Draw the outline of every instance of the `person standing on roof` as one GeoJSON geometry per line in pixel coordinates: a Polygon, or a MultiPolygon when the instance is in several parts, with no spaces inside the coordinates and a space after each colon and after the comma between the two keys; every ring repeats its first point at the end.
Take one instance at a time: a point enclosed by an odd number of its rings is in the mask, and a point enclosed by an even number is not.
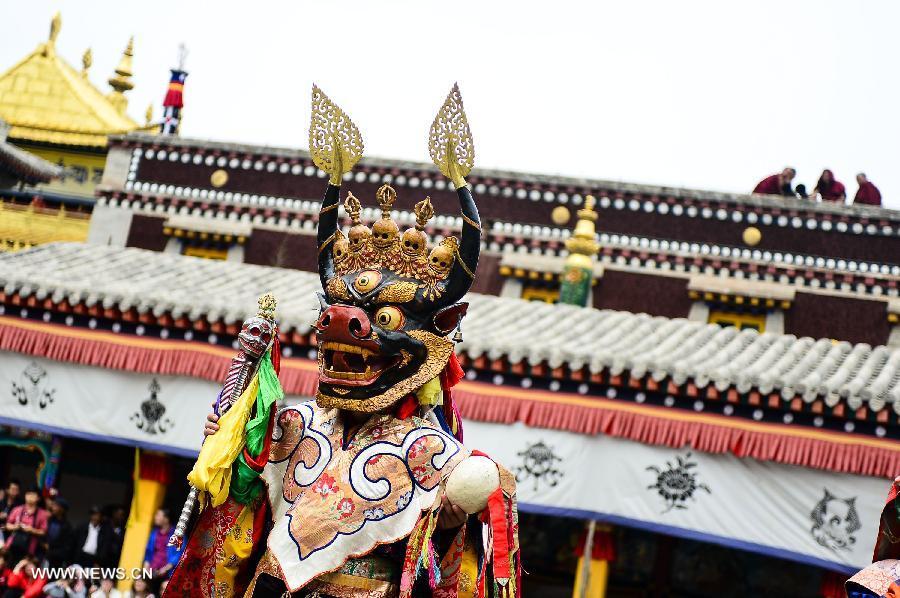
{"type": "Polygon", "coordinates": [[[845,186],[834,178],[833,172],[829,169],[825,169],[820,177],[814,190],[813,195],[817,193],[821,196],[822,201],[843,203],[846,198],[845,186]]]}
{"type": "Polygon", "coordinates": [[[877,206],[881,206],[881,193],[873,183],[869,181],[864,173],[859,173],[856,177],[859,187],[853,201],[854,204],[861,204],[877,206]]]}
{"type": "Polygon", "coordinates": [[[781,173],[771,175],[758,183],[752,192],[758,194],[781,195],[793,197],[795,195],[792,188],[792,181],[796,175],[796,169],[789,167],[785,167],[781,173]]]}

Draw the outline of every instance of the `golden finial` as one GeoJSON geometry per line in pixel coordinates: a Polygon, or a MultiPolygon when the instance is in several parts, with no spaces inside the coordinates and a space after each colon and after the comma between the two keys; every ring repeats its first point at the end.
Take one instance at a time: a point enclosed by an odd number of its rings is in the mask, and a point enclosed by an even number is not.
{"type": "Polygon", "coordinates": [[[391,208],[397,197],[396,191],[389,184],[384,184],[377,190],[376,195],[377,200],[382,212],[382,218],[389,219],[391,208]]]}
{"type": "Polygon", "coordinates": [[[154,110],[153,104],[152,103],[148,105],[145,114],[145,124],[149,126],[152,122],[154,110]]]}
{"type": "Polygon", "coordinates": [[[435,213],[429,197],[426,197],[425,199],[415,204],[414,209],[416,216],[416,224],[415,228],[421,231],[425,229],[427,222],[433,217],[435,213]]]}
{"type": "Polygon", "coordinates": [[[127,108],[128,101],[123,94],[134,87],[131,80],[132,72],[133,44],[134,40],[133,35],[129,40],[128,44],[118,65],[115,70],[115,75],[108,80],[109,85],[115,90],[107,97],[115,106],[120,114],[124,114],[127,108]]]}
{"type": "Polygon", "coordinates": [[[59,34],[61,27],[61,12],[56,12],[51,21],[50,31],[48,40],[50,44],[55,44],[57,38],[59,34]]]}
{"type": "Polygon", "coordinates": [[[309,147],[314,163],[321,169],[330,175],[329,181],[334,185],[340,185],[342,174],[350,171],[362,156],[364,149],[362,137],[357,127],[346,114],[315,85],[313,85],[311,119],[309,133],[309,147]]]}
{"type": "Polygon", "coordinates": [[[465,178],[474,166],[474,143],[468,123],[458,85],[454,85],[431,125],[429,138],[429,155],[442,174],[450,179],[458,189],[466,185],[465,178]]]}
{"type": "Polygon", "coordinates": [[[81,72],[82,76],[86,78],[89,70],[92,65],[92,48],[87,48],[83,54],[82,59],[82,65],[83,67],[81,72]]]}
{"type": "Polygon", "coordinates": [[[570,254],[569,260],[584,263],[584,259],[577,256],[586,256],[592,259],[599,250],[599,246],[595,239],[596,228],[595,223],[598,218],[598,213],[593,209],[597,202],[591,194],[585,197],[585,206],[577,211],[578,220],[572,236],[566,240],[565,245],[570,254]]]}
{"type": "Polygon", "coordinates": [[[277,304],[275,296],[271,293],[266,293],[258,299],[258,316],[263,318],[271,322],[275,322],[275,311],[277,304]]]}
{"type": "Polygon", "coordinates": [[[348,192],[347,196],[344,202],[344,207],[351,219],[353,225],[355,226],[361,223],[360,215],[361,211],[361,202],[352,193],[348,192]]]}

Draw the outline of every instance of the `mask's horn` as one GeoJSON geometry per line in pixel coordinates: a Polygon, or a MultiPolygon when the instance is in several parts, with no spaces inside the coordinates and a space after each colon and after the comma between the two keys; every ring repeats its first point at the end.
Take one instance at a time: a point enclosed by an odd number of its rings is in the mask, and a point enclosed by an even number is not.
{"type": "Polygon", "coordinates": [[[451,271],[449,275],[445,292],[436,303],[439,307],[450,305],[460,300],[472,286],[481,248],[481,224],[474,198],[467,186],[465,179],[474,166],[474,144],[458,87],[455,83],[431,126],[429,138],[429,152],[433,161],[443,174],[451,180],[457,190],[463,221],[460,245],[451,271]]]}
{"type": "Polygon", "coordinates": [[[335,275],[332,249],[337,233],[338,209],[340,186],[343,174],[350,171],[362,156],[364,149],[363,141],[359,130],[346,114],[323,93],[317,86],[313,84],[311,119],[309,133],[309,143],[310,153],[315,164],[322,170],[329,174],[329,183],[320,210],[317,237],[318,265],[321,282],[324,290],[326,283],[335,275]]]}

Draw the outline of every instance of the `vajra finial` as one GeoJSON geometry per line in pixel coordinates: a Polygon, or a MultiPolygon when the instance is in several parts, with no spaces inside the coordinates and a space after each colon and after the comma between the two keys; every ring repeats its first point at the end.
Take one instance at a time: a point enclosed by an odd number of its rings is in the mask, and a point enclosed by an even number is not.
{"type": "Polygon", "coordinates": [[[277,303],[275,296],[271,293],[266,293],[258,299],[258,316],[259,316],[271,322],[275,322],[275,311],[277,303]]]}

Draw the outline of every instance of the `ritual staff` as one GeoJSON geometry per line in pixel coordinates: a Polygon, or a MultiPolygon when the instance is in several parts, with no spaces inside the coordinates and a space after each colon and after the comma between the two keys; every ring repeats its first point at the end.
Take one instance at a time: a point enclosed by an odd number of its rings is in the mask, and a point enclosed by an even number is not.
{"type": "Polygon", "coordinates": [[[843,203],[846,197],[845,186],[834,178],[833,172],[829,169],[824,169],[821,175],[814,190],[813,195],[817,193],[821,196],[822,201],[831,202],[838,202],[843,203]]]}
{"type": "Polygon", "coordinates": [[[774,174],[764,179],[757,184],[752,193],[759,194],[780,195],[793,197],[794,193],[792,187],[792,181],[796,175],[795,169],[790,167],[785,167],[781,173],[774,174]]]}
{"type": "Polygon", "coordinates": [[[877,206],[881,206],[882,199],[880,191],[872,182],[868,180],[865,173],[859,173],[856,178],[859,186],[859,188],[854,198],[853,203],[858,204],[877,206]]]}

